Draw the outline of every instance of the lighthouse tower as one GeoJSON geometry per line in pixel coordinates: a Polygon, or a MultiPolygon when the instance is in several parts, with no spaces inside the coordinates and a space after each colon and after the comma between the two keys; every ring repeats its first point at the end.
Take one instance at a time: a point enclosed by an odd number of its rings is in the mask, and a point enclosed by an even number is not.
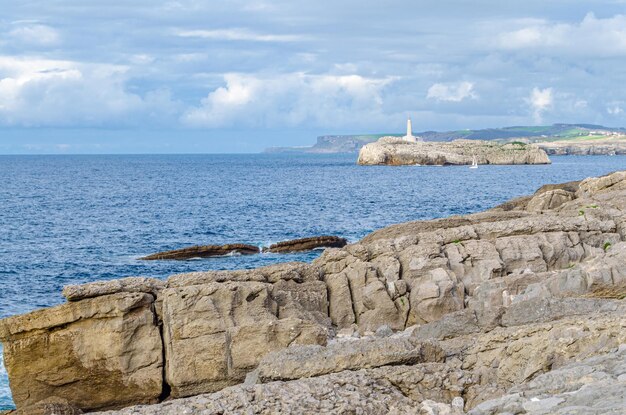
{"type": "Polygon", "coordinates": [[[412,125],[411,120],[412,119],[408,118],[407,123],[407,132],[403,139],[410,142],[418,142],[418,138],[412,135],[412,125]]]}

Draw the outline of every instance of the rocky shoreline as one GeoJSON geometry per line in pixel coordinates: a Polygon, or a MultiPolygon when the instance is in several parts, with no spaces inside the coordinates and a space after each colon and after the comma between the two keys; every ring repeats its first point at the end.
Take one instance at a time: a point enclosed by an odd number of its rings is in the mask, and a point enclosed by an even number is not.
{"type": "Polygon", "coordinates": [[[626,402],[626,170],[599,178],[542,187],[534,194],[477,214],[393,225],[370,234],[360,242],[327,250],[313,263],[289,263],[251,270],[200,272],[172,276],[165,281],[137,277],[64,288],[68,303],[0,321],[0,334],[17,414],[66,414],[109,410],[108,415],[260,413],[475,414],[588,414],[622,413],[626,402]]]}
{"type": "Polygon", "coordinates": [[[450,142],[409,142],[401,138],[389,137],[384,137],[377,141],[366,145],[360,150],[357,164],[363,165],[471,165],[475,157],[478,164],[495,164],[500,165],[523,164],[550,164],[550,160],[545,151],[534,145],[522,143],[513,143],[501,144],[493,142],[476,140],[457,140],[450,142]]]}

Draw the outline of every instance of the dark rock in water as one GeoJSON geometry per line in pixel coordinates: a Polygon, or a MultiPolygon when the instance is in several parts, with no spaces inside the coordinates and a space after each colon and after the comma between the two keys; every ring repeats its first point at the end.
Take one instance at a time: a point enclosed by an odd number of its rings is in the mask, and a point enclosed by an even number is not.
{"type": "Polygon", "coordinates": [[[257,246],[244,244],[229,244],[225,245],[214,245],[194,246],[186,248],[156,253],[138,259],[143,260],[181,260],[199,257],[207,257],[222,256],[237,253],[235,254],[250,255],[260,253],[260,249],[257,246]]]}
{"type": "Polygon", "coordinates": [[[317,237],[312,237],[280,242],[272,245],[268,248],[264,248],[264,252],[278,253],[297,252],[312,250],[318,248],[340,248],[347,245],[347,240],[344,238],[333,236],[321,236],[317,237]]]}

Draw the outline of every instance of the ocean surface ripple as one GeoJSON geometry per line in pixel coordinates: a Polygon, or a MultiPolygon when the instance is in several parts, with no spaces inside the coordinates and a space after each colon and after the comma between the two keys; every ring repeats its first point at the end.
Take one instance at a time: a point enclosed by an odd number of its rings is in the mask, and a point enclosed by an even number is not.
{"type": "MultiPolygon", "coordinates": [[[[373,230],[395,223],[474,212],[489,208],[514,197],[531,193],[543,184],[562,182],[600,175],[626,167],[626,158],[622,156],[553,157],[553,164],[544,166],[485,166],[472,170],[465,167],[362,167],[355,165],[355,155],[126,155],[122,156],[0,156],[0,318],[62,303],[61,290],[64,285],[140,275],[164,278],[175,273],[204,270],[248,268],[295,260],[311,261],[320,251],[294,255],[265,254],[184,261],[138,262],[137,257],[155,252],[199,244],[247,243],[265,245],[287,239],[326,234],[343,236],[354,242],[373,230]]],[[[0,410],[12,407],[6,372],[0,363],[0,410]]]]}

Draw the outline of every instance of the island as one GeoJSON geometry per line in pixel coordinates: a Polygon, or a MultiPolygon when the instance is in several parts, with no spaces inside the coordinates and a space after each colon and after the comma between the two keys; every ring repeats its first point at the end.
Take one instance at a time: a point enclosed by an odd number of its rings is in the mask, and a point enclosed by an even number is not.
{"type": "Polygon", "coordinates": [[[359,151],[358,165],[390,165],[394,166],[407,165],[456,165],[487,164],[505,165],[518,164],[550,164],[551,162],[546,152],[535,145],[521,142],[499,143],[490,141],[461,139],[450,142],[437,142],[409,141],[406,136],[401,138],[395,137],[384,137],[373,143],[367,144],[359,151]]]}
{"type": "Polygon", "coordinates": [[[96,412],[109,415],[155,415],[249,413],[488,414],[623,413],[626,344],[626,170],[600,177],[540,187],[536,192],[480,213],[393,225],[373,232],[357,243],[327,250],[312,263],[293,262],[246,270],[196,272],[171,276],[165,280],[135,277],[64,287],[65,304],[0,320],[0,340],[17,410],[11,415],[96,412]]]}

